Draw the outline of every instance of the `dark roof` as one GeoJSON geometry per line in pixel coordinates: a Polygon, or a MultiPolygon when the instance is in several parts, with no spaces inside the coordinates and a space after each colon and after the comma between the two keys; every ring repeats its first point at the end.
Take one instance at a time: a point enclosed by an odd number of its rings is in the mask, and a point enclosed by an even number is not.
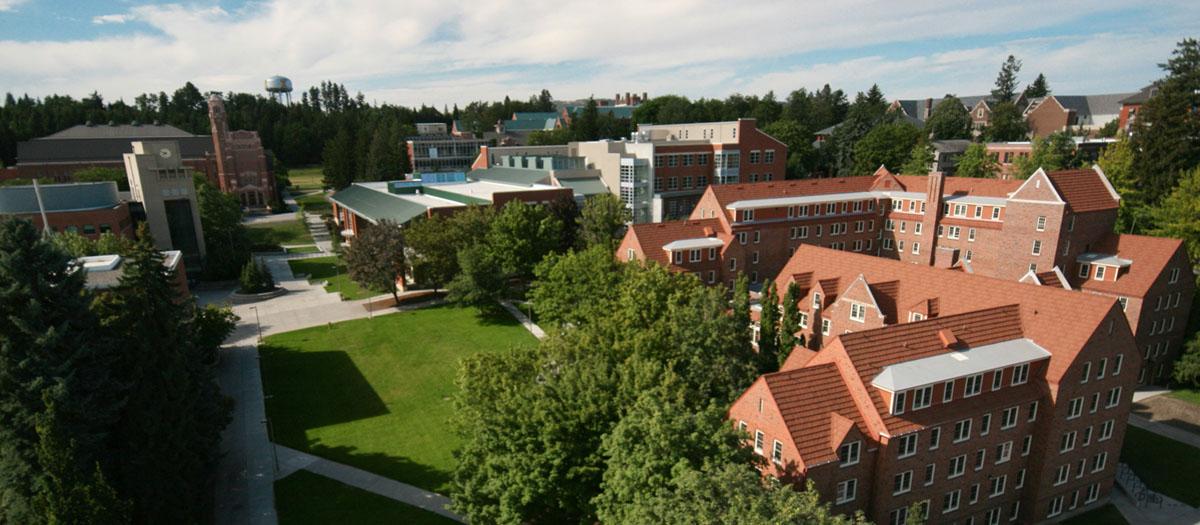
{"type": "MultiPolygon", "coordinates": [[[[123,154],[132,152],[132,142],[146,140],[164,140],[164,137],[152,136],[141,137],[103,138],[43,138],[18,143],[17,148],[18,164],[49,162],[83,162],[87,161],[110,162],[122,162],[123,154]]],[[[191,136],[165,138],[169,140],[176,140],[179,144],[182,157],[186,159],[203,157],[214,149],[211,137],[207,135],[199,136],[191,136]]]]}
{"type": "Polygon", "coordinates": [[[1142,104],[1148,101],[1152,97],[1156,95],[1158,90],[1154,84],[1152,84],[1144,87],[1136,93],[1120,100],[1121,105],[1130,104],[1142,104]]]}
{"type": "Polygon", "coordinates": [[[1123,100],[1135,94],[1129,93],[1119,93],[1115,94],[1089,95],[1051,95],[1064,108],[1075,112],[1081,121],[1096,115],[1114,115],[1119,114],[1123,100]]]}
{"type": "Polygon", "coordinates": [[[74,126],[50,135],[33,140],[95,139],[123,139],[132,140],[174,138],[195,137],[195,135],[173,126],[167,125],[133,125],[129,124],[111,125],[84,125],[74,126]]]}
{"type": "MultiPolygon", "coordinates": [[[[116,183],[111,181],[81,183],[40,185],[40,191],[43,203],[47,212],[58,212],[112,208],[120,203],[116,183]]],[[[39,213],[39,208],[33,186],[20,186],[0,187],[0,214],[24,214],[39,213]]]]}

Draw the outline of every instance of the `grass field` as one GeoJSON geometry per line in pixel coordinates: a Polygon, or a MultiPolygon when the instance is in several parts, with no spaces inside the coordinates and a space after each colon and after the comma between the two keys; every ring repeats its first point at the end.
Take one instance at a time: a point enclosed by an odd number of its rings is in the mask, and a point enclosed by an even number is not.
{"type": "Polygon", "coordinates": [[[247,234],[252,244],[254,250],[261,251],[278,250],[281,245],[288,244],[311,244],[313,240],[303,221],[299,219],[252,225],[246,225],[247,234]]]}
{"type": "Polygon", "coordinates": [[[1200,405],[1200,389],[1179,389],[1169,392],[1171,397],[1189,402],[1193,404],[1200,405]]]}
{"type": "Polygon", "coordinates": [[[459,442],[449,426],[457,365],[461,358],[483,352],[502,352],[518,345],[535,345],[535,339],[507,314],[481,318],[475,309],[444,306],[345,322],[270,336],[260,348],[267,409],[276,442],[423,488],[445,493],[455,461],[452,454],[459,442]]]}
{"type": "Polygon", "coordinates": [[[304,254],[315,253],[319,253],[320,251],[318,247],[314,245],[307,245],[305,246],[296,246],[290,247],[286,249],[287,253],[304,254]]]}
{"type": "Polygon", "coordinates": [[[309,283],[326,281],[325,290],[332,293],[336,292],[342,295],[343,300],[358,300],[382,294],[387,292],[365,289],[350,279],[344,263],[336,256],[294,260],[288,262],[294,275],[307,274],[309,283]]]}
{"type": "Polygon", "coordinates": [[[275,483],[276,507],[281,525],[297,525],[342,523],[353,524],[380,524],[449,525],[457,522],[425,510],[407,505],[339,482],[314,473],[300,470],[275,483]]]}
{"type": "Polygon", "coordinates": [[[320,214],[332,212],[332,205],[326,200],[323,192],[318,191],[299,195],[294,194],[294,198],[302,210],[307,212],[320,214]]]}
{"type": "Polygon", "coordinates": [[[321,190],[323,186],[322,179],[322,167],[314,167],[289,170],[288,178],[291,182],[294,189],[302,191],[321,190]]]}
{"type": "Polygon", "coordinates": [[[1129,525],[1129,523],[1114,505],[1109,504],[1104,506],[1066,520],[1061,523],[1064,525],[1129,525]]]}
{"type": "Polygon", "coordinates": [[[1200,506],[1200,450],[1185,444],[1130,425],[1127,431],[1120,459],[1127,463],[1152,490],[1193,506],[1200,506]]]}

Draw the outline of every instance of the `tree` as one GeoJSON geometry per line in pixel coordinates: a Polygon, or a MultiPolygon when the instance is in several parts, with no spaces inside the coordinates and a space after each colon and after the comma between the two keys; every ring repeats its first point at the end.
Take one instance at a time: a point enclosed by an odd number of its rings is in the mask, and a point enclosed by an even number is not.
{"type": "Polygon", "coordinates": [[[1183,353],[1174,365],[1172,374],[1172,378],[1177,382],[1192,388],[1200,387],[1200,334],[1194,334],[1191,340],[1186,343],[1183,353]]]}
{"type": "Polygon", "coordinates": [[[580,241],[584,247],[599,246],[606,248],[610,256],[620,243],[625,233],[627,225],[632,219],[630,211],[618,197],[609,193],[589,197],[585,202],[581,212],[580,223],[580,241]]]}
{"type": "Polygon", "coordinates": [[[235,196],[223,193],[201,176],[195,175],[194,179],[202,228],[204,232],[206,254],[204,270],[206,278],[214,280],[231,279],[236,278],[250,256],[250,244],[242,220],[243,214],[240,204],[235,196]]]}
{"type": "Polygon", "coordinates": [[[353,182],[355,170],[354,155],[354,140],[349,130],[343,127],[332,139],[325,143],[322,156],[323,160],[323,183],[327,186],[339,190],[348,186],[353,182]]]}
{"type": "Polygon", "coordinates": [[[1032,142],[1032,150],[1029,157],[1021,157],[1017,159],[1015,175],[1022,179],[1027,178],[1040,168],[1047,172],[1070,168],[1075,166],[1075,143],[1069,134],[1065,132],[1055,132],[1044,138],[1035,138],[1032,142]]]}
{"type": "Polygon", "coordinates": [[[488,233],[495,214],[492,207],[473,206],[460,210],[448,217],[437,215],[415,219],[406,226],[405,233],[409,263],[413,278],[423,284],[438,288],[446,286],[459,272],[458,253],[467,247],[482,241],[488,233]]]}
{"type": "Polygon", "coordinates": [[[262,263],[250,259],[244,266],[239,279],[239,292],[246,294],[253,294],[265,292],[275,289],[275,283],[273,277],[269,271],[262,263]]]}
{"type": "Polygon", "coordinates": [[[571,122],[570,126],[572,139],[578,141],[590,141],[600,139],[599,128],[599,121],[598,106],[594,98],[589,97],[582,111],[575,115],[571,122]]]}
{"type": "Polygon", "coordinates": [[[404,235],[398,225],[384,218],[371,227],[363,230],[343,255],[350,278],[367,289],[384,290],[391,293],[397,307],[399,303],[397,283],[405,279],[406,267],[404,235]]]}
{"type": "Polygon", "coordinates": [[[497,300],[502,299],[508,290],[508,280],[497,257],[488,244],[482,242],[466,246],[457,253],[458,272],[447,285],[449,301],[474,306],[483,310],[495,308],[497,300]]]}
{"type": "Polygon", "coordinates": [[[1183,239],[1190,261],[1200,260],[1200,165],[1185,173],[1180,177],[1178,185],[1151,213],[1154,225],[1148,233],[1155,236],[1183,239]]]}
{"type": "Polygon", "coordinates": [[[777,365],[777,369],[783,365],[792,350],[799,342],[795,334],[800,330],[800,314],[798,308],[798,302],[800,298],[800,288],[794,281],[789,283],[781,303],[780,327],[778,337],[779,341],[778,345],[779,359],[777,365]]]}
{"type": "Polygon", "coordinates": [[[978,143],[972,143],[967,148],[964,153],[959,159],[956,165],[955,175],[963,177],[986,178],[995,178],[999,171],[998,165],[992,155],[987,153],[985,145],[978,143]]]}
{"type": "Polygon", "coordinates": [[[129,503],[123,500],[106,478],[98,463],[88,464],[82,458],[89,457],[82,449],[77,436],[72,436],[69,422],[53,399],[65,397],[61,387],[58,392],[45,394],[47,410],[39,419],[37,426],[38,441],[38,459],[44,477],[36,488],[35,509],[45,523],[123,524],[129,522],[129,503]]]}
{"type": "Polygon", "coordinates": [[[995,83],[995,87],[991,92],[992,98],[1001,103],[1011,103],[1015,101],[1016,88],[1017,84],[1017,75],[1021,68],[1021,61],[1017,60],[1013,55],[1009,55],[1003,64],[1002,64],[995,83]]]}
{"type": "Polygon", "coordinates": [[[545,145],[564,145],[569,143],[573,138],[573,134],[571,130],[566,128],[557,128],[552,130],[537,130],[530,133],[528,139],[528,145],[532,146],[545,145]]]}
{"type": "Polygon", "coordinates": [[[900,168],[900,172],[909,174],[926,175],[931,171],[934,160],[935,152],[931,144],[924,141],[919,141],[913,147],[909,158],[900,168]]]}
{"type": "Polygon", "coordinates": [[[101,392],[112,385],[104,374],[107,359],[99,358],[107,349],[97,338],[96,317],[89,311],[90,294],[84,289],[85,273],[70,269],[72,257],[45,240],[31,223],[22,219],[0,220],[0,254],[0,309],[0,502],[0,521],[19,523],[40,522],[36,498],[56,498],[56,478],[76,476],[80,468],[90,472],[101,455],[105,419],[112,407],[91,404],[104,398],[101,392]],[[54,423],[52,436],[38,426],[54,423]],[[79,445],[67,443],[62,433],[68,433],[79,445]]]}
{"type": "Polygon", "coordinates": [[[513,200],[506,204],[491,223],[486,241],[495,260],[506,277],[527,278],[532,276],[535,265],[558,247],[558,241],[563,226],[560,220],[550,214],[546,208],[540,205],[528,204],[519,200],[513,200]]]}
{"type": "Polygon", "coordinates": [[[1045,97],[1050,94],[1050,89],[1047,81],[1045,77],[1041,72],[1031,84],[1027,85],[1023,92],[1023,96],[1027,99],[1045,97]]]}
{"type": "Polygon", "coordinates": [[[732,292],[732,317],[736,325],[740,327],[749,335],[751,323],[749,282],[747,275],[739,272],[734,282],[734,286],[732,292]]]}
{"type": "Polygon", "coordinates": [[[579,325],[611,311],[625,266],[617,261],[608,247],[597,243],[582,251],[573,251],[560,255],[551,253],[536,266],[535,277],[529,291],[529,299],[533,302],[542,326],[579,325]],[[584,296],[588,300],[579,300],[584,296]]]}
{"type": "Polygon", "coordinates": [[[72,180],[79,182],[98,182],[111,181],[116,183],[119,191],[129,191],[128,179],[124,170],[115,168],[94,167],[90,167],[73,172],[71,175],[72,180]]]}
{"type": "Polygon", "coordinates": [[[1025,140],[1028,133],[1028,125],[1020,109],[1013,102],[998,102],[993,106],[989,125],[983,130],[982,135],[985,141],[994,142],[1004,142],[1025,140]]]}
{"type": "Polygon", "coordinates": [[[859,140],[854,146],[855,173],[862,174],[871,173],[881,165],[885,166],[892,170],[899,170],[910,157],[912,150],[919,140],[921,131],[909,122],[900,121],[898,122],[878,125],[859,140]]]}
{"type": "Polygon", "coordinates": [[[791,179],[808,177],[815,166],[816,155],[813,146],[813,132],[795,120],[785,118],[774,122],[764,127],[763,132],[784,143],[788,147],[787,168],[787,178],[791,179]]]}
{"type": "Polygon", "coordinates": [[[968,110],[959,98],[952,95],[946,95],[933,109],[929,117],[924,123],[926,135],[933,140],[968,139],[972,137],[972,120],[968,110]]]}
{"type": "Polygon", "coordinates": [[[1142,201],[1142,195],[1137,183],[1133,166],[1134,154],[1130,139],[1123,138],[1109,145],[1100,153],[1097,164],[1117,192],[1121,197],[1117,220],[1115,228],[1119,232],[1131,232],[1139,216],[1142,220],[1143,226],[1147,226],[1146,220],[1149,210],[1142,201]]]}
{"type": "Polygon", "coordinates": [[[768,279],[761,301],[758,347],[759,367],[760,373],[770,373],[778,370],[779,362],[778,356],[779,352],[778,342],[779,326],[779,298],[776,292],[774,281],[768,279]]]}
{"type": "Polygon", "coordinates": [[[1144,202],[1154,205],[1172,191],[1181,175],[1200,164],[1200,114],[1195,109],[1200,106],[1200,43],[1192,37],[1179,42],[1168,62],[1159,66],[1167,72],[1166,77],[1156,82],[1157,92],[1141,108],[1134,123],[1132,136],[1136,177],[1144,193],[1144,202]]]}

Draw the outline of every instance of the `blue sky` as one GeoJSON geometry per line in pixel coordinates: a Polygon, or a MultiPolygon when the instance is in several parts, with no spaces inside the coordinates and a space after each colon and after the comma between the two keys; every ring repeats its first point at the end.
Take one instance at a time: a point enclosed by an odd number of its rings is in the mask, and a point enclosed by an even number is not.
{"type": "Polygon", "coordinates": [[[378,102],[439,105],[511,97],[523,99],[545,87],[562,100],[630,91],[721,98],[731,93],[762,94],[773,89],[780,98],[799,86],[814,89],[826,83],[853,93],[877,82],[890,98],[980,94],[989,90],[1001,61],[1011,52],[1023,61],[1022,83],[1044,72],[1055,93],[1078,94],[1133,91],[1161,75],[1156,64],[1166,60],[1178,39],[1200,36],[1200,1],[1134,2],[1111,0],[1039,2],[903,2],[859,0],[845,2],[662,0],[553,1],[549,0],[491,0],[484,2],[353,0],[277,0],[164,3],[138,1],[0,0],[0,90],[37,95],[102,93],[107,99],[130,98],[142,92],[171,91],[189,79],[204,90],[261,92],[263,79],[276,73],[291,77],[299,89],[329,78],[378,102]]]}

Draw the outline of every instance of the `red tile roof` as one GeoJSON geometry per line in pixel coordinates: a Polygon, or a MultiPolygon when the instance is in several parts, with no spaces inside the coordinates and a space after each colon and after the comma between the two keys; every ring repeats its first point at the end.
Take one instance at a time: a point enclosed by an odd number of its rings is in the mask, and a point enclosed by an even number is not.
{"type": "MultiPolygon", "coordinates": [[[[1152,286],[1157,278],[1162,275],[1176,253],[1183,248],[1183,241],[1177,239],[1125,234],[1110,234],[1092,247],[1090,252],[1110,254],[1133,261],[1129,268],[1119,275],[1116,281],[1107,280],[1101,281],[1090,279],[1080,282],[1078,287],[1084,290],[1103,292],[1132,297],[1144,297],[1152,286]]],[[[1063,271],[1068,275],[1074,277],[1078,275],[1077,265],[1063,271]]],[[[1069,261],[1074,265],[1076,261],[1069,261]]]]}
{"type": "Polygon", "coordinates": [[[1060,195],[1067,203],[1071,210],[1078,213],[1112,209],[1117,208],[1119,204],[1098,172],[1093,169],[1079,169],[1062,171],[1048,172],[1047,176],[1060,195]]]}
{"type": "Polygon", "coordinates": [[[836,366],[831,363],[769,374],[763,376],[794,443],[804,462],[808,466],[834,460],[839,443],[833,443],[834,425],[830,418],[830,414],[838,414],[854,423],[865,434],[867,429],[836,366]]]}
{"type": "MultiPolygon", "coordinates": [[[[1023,181],[961,177],[944,177],[943,195],[965,195],[1002,198],[1006,198],[1020,186],[1023,181]]],[[[912,175],[897,175],[896,177],[905,187],[906,191],[915,192],[927,192],[928,176],[912,175]]]]}
{"type": "Polygon", "coordinates": [[[869,191],[875,178],[870,176],[845,177],[793,180],[740,184],[713,185],[709,186],[721,207],[740,200],[758,199],[869,191]]]}
{"type": "MultiPolygon", "coordinates": [[[[676,240],[707,237],[712,232],[720,231],[719,221],[715,219],[701,219],[697,220],[685,220],[656,223],[633,224],[630,229],[647,260],[657,262],[665,266],[671,265],[663,246],[676,240]]],[[[723,234],[720,238],[727,240],[723,234]]]]}

